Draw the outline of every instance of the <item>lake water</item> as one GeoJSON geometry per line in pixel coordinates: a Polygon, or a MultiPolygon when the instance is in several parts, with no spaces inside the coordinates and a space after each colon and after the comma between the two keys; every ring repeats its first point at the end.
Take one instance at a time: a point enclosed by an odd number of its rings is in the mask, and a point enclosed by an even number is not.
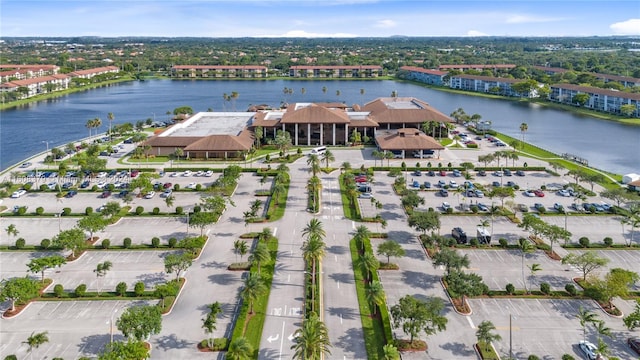
{"type": "Polygon", "coordinates": [[[524,140],[556,153],[570,153],[587,159],[592,166],[619,174],[640,173],[640,128],[578,115],[533,104],[447,93],[408,83],[401,83],[387,80],[375,81],[312,81],[290,80],[250,81],[192,81],[149,80],[123,83],[73,94],[0,112],[0,169],[4,169],[26,158],[46,150],[45,140],[52,146],[59,146],[88,135],[87,120],[98,117],[102,120],[101,133],[108,129],[107,113],[111,112],[115,115],[114,124],[150,119],[168,120],[166,113],[180,106],[190,106],[196,111],[245,111],[251,104],[267,104],[277,108],[282,102],[343,102],[349,105],[365,103],[379,97],[389,97],[394,90],[402,97],[414,97],[425,101],[447,115],[459,107],[469,114],[480,114],[483,120],[491,120],[493,129],[517,138],[521,137],[519,127],[522,122],[529,124],[524,140]],[[222,94],[236,92],[240,95],[234,102],[225,102],[222,94]],[[293,94],[285,95],[284,88],[292,88],[293,94]]]}

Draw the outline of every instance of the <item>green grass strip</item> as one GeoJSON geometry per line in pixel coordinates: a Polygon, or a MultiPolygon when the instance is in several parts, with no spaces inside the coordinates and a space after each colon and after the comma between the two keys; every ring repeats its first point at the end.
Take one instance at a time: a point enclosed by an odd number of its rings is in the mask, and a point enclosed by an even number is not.
{"type": "MultiPolygon", "coordinates": [[[[365,275],[361,269],[354,269],[354,278],[359,306],[362,326],[367,354],[367,358],[372,360],[379,359],[384,359],[384,355],[383,346],[387,343],[387,339],[392,339],[391,327],[389,320],[389,315],[386,306],[380,306],[380,310],[381,321],[375,320],[372,316],[372,310],[370,305],[366,298],[365,287],[365,275]]],[[[353,238],[350,242],[350,248],[353,264],[359,259],[359,254],[356,242],[353,238]]],[[[378,280],[377,272],[373,272],[373,281],[378,280]]],[[[371,251],[370,245],[367,251],[371,251]]],[[[367,244],[365,244],[365,249],[367,248],[367,244]]]]}
{"type": "MultiPolygon", "coordinates": [[[[265,294],[254,301],[253,307],[254,313],[247,323],[247,319],[249,308],[249,303],[243,301],[240,311],[235,323],[232,335],[231,342],[238,337],[245,337],[252,346],[254,350],[253,359],[257,359],[258,357],[263,328],[266,315],[269,297],[274,274],[278,248],[278,239],[272,236],[267,242],[267,247],[271,255],[271,260],[261,265],[261,275],[265,283],[267,290],[265,294]],[[246,331],[245,330],[245,322],[246,324],[246,331]]],[[[250,271],[257,274],[257,266],[253,265],[250,271]]]]}

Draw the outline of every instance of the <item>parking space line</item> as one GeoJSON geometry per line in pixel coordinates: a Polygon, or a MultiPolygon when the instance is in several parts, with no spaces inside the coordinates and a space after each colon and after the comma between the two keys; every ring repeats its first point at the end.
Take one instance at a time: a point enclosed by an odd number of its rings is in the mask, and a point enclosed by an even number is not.
{"type": "Polygon", "coordinates": [[[475,329],[475,326],[470,316],[467,316],[466,318],[469,324],[472,329],[475,329]]]}

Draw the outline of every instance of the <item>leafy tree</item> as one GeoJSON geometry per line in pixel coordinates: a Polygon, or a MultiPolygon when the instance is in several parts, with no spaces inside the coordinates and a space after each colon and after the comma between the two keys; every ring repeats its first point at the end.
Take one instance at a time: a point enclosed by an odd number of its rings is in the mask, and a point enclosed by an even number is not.
{"type": "Polygon", "coordinates": [[[232,341],[226,354],[226,359],[231,360],[248,360],[252,358],[254,350],[248,340],[244,337],[239,337],[232,341]]]}
{"type": "Polygon", "coordinates": [[[525,265],[524,263],[525,255],[534,251],[535,249],[531,242],[524,238],[520,238],[519,241],[519,247],[518,247],[521,253],[521,261],[522,271],[523,283],[525,286],[525,292],[529,293],[526,287],[525,270],[524,271],[525,265]]]}
{"type": "Polygon", "coordinates": [[[615,202],[616,206],[620,207],[622,203],[630,199],[631,195],[626,189],[619,187],[611,189],[607,189],[599,194],[603,197],[609,199],[615,202]]]}
{"type": "Polygon", "coordinates": [[[470,259],[466,254],[463,256],[458,253],[455,249],[444,248],[434,254],[432,258],[433,262],[433,266],[445,266],[445,276],[449,276],[451,274],[452,270],[456,271],[460,271],[462,268],[469,267],[470,263],[470,259]]]}
{"type": "Polygon", "coordinates": [[[119,203],[115,201],[110,201],[105,204],[102,209],[100,213],[103,216],[107,217],[111,217],[119,213],[121,209],[121,207],[119,203]]]}
{"type": "Polygon", "coordinates": [[[504,207],[504,200],[507,198],[511,198],[515,197],[515,195],[513,187],[508,187],[504,186],[506,187],[496,187],[492,189],[488,196],[492,198],[496,197],[501,199],[501,207],[504,207]]]}
{"type": "Polygon", "coordinates": [[[57,255],[50,255],[52,256],[41,257],[32,259],[27,265],[30,272],[37,273],[41,273],[42,282],[44,282],[45,271],[52,268],[59,267],[65,264],[66,260],[63,256],[57,255]]]}
{"type": "Polygon", "coordinates": [[[294,332],[295,342],[291,347],[294,352],[293,359],[302,360],[318,360],[322,359],[324,355],[331,355],[330,349],[331,345],[327,327],[319,318],[315,312],[312,312],[303,322],[301,327],[294,332]]]}
{"type": "Polygon", "coordinates": [[[553,252],[553,244],[557,241],[563,239],[567,241],[571,238],[572,234],[568,231],[561,227],[556,225],[546,225],[542,227],[542,234],[548,238],[550,242],[550,251],[553,252]]]}
{"type": "Polygon", "coordinates": [[[210,212],[200,211],[202,212],[197,212],[193,214],[189,217],[189,225],[200,228],[201,232],[200,236],[204,236],[204,228],[216,222],[218,217],[214,212],[210,212]]]}
{"type": "Polygon", "coordinates": [[[129,340],[125,341],[118,341],[108,344],[104,352],[98,356],[98,360],[110,360],[133,359],[146,359],[150,357],[150,355],[143,341],[129,340]]]}
{"type": "Polygon", "coordinates": [[[588,275],[592,272],[598,269],[607,265],[609,261],[609,259],[598,256],[596,252],[587,251],[581,254],[570,253],[562,259],[562,264],[565,264],[573,266],[579,269],[583,274],[583,280],[586,281],[588,275]]]}
{"type": "Polygon", "coordinates": [[[15,303],[20,302],[27,301],[38,296],[38,293],[40,289],[40,285],[35,280],[26,277],[22,278],[15,278],[3,280],[0,284],[0,301],[4,301],[9,300],[11,304],[11,311],[15,311],[15,303]]]}
{"type": "Polygon", "coordinates": [[[93,213],[89,215],[84,217],[79,220],[77,225],[80,230],[86,231],[90,233],[90,239],[93,240],[93,236],[95,232],[101,231],[105,229],[107,225],[107,223],[103,217],[100,213],[93,213]]]}
{"type": "Polygon", "coordinates": [[[454,298],[461,298],[464,304],[467,296],[477,296],[488,292],[488,286],[484,284],[481,276],[477,274],[468,274],[461,271],[453,271],[445,278],[447,283],[447,288],[454,298]]]}
{"type": "Polygon", "coordinates": [[[623,297],[628,296],[629,289],[633,284],[637,282],[639,278],[638,274],[632,271],[620,268],[615,268],[610,270],[610,272],[606,274],[603,280],[594,280],[590,285],[593,291],[594,289],[597,300],[607,302],[608,307],[613,308],[612,299],[615,297],[623,297]]]}
{"type": "Polygon", "coordinates": [[[278,130],[275,137],[274,142],[277,146],[280,151],[284,153],[286,153],[288,149],[292,146],[291,140],[291,136],[289,132],[278,130]]]}
{"type": "Polygon", "coordinates": [[[387,264],[389,264],[391,256],[397,257],[401,257],[405,255],[405,251],[400,244],[392,240],[388,240],[378,245],[377,254],[382,255],[387,257],[387,264]]]}
{"type": "Polygon", "coordinates": [[[255,300],[266,292],[267,288],[261,276],[255,273],[251,273],[246,277],[243,288],[241,291],[241,296],[243,300],[249,302],[249,313],[253,315],[253,305],[255,300]]]}
{"type": "Polygon", "coordinates": [[[407,295],[400,299],[398,304],[394,305],[391,309],[391,313],[395,327],[402,326],[403,331],[406,335],[410,335],[410,341],[413,342],[414,338],[423,332],[428,336],[446,329],[447,319],[442,313],[444,306],[443,300],[439,298],[430,298],[425,301],[421,301],[410,295],[407,295]]]}
{"type": "Polygon", "coordinates": [[[207,307],[210,311],[205,318],[202,319],[203,324],[202,326],[205,331],[205,333],[209,334],[208,343],[209,348],[213,348],[213,339],[211,336],[216,329],[216,324],[218,315],[222,312],[222,305],[218,302],[207,305],[207,307]]]}
{"type": "Polygon", "coordinates": [[[478,326],[478,328],[475,334],[479,343],[483,343],[485,346],[485,350],[489,351],[491,342],[496,341],[501,341],[501,335],[492,332],[497,329],[496,328],[491,321],[482,321],[478,326]]]}
{"type": "Polygon", "coordinates": [[[636,303],[634,311],[629,314],[625,317],[624,316],[623,321],[625,325],[629,330],[633,330],[640,327],[640,300],[636,300],[636,303]]]}
{"type": "Polygon", "coordinates": [[[160,333],[162,326],[162,320],[161,311],[158,306],[146,305],[141,306],[136,306],[128,308],[124,311],[116,323],[117,328],[123,333],[125,337],[135,340],[140,341],[145,339],[152,335],[160,333]]]}
{"type": "Polygon", "coordinates": [[[72,251],[72,254],[75,258],[86,247],[85,240],[85,235],[82,229],[76,228],[67,230],[61,231],[58,235],[53,238],[53,242],[54,246],[63,248],[64,249],[72,251]]]}
{"type": "Polygon", "coordinates": [[[180,273],[186,270],[192,265],[193,261],[193,255],[187,252],[177,254],[170,254],[165,257],[164,263],[165,267],[165,271],[170,274],[176,272],[176,279],[179,279],[180,273]]]}
{"type": "Polygon", "coordinates": [[[154,295],[161,299],[161,307],[164,308],[165,304],[165,298],[169,296],[174,296],[178,294],[179,288],[179,283],[176,281],[170,281],[163,284],[156,284],[154,291],[154,295]]]}
{"type": "Polygon", "coordinates": [[[424,212],[414,211],[409,215],[408,224],[412,227],[426,235],[426,231],[430,231],[434,232],[439,229],[441,225],[438,212],[432,211],[428,211],[424,212]]]}
{"type": "Polygon", "coordinates": [[[24,343],[28,345],[28,349],[27,352],[31,354],[31,359],[33,355],[33,349],[37,349],[41,345],[45,343],[49,342],[48,334],[46,331],[44,332],[37,333],[33,332],[31,334],[24,343]]]}
{"type": "Polygon", "coordinates": [[[261,264],[265,263],[271,259],[271,255],[267,247],[266,243],[260,241],[255,247],[252,254],[249,258],[249,261],[256,264],[258,268],[258,274],[262,273],[261,272],[261,264]]]}
{"type": "Polygon", "coordinates": [[[412,209],[420,205],[423,205],[425,202],[424,198],[418,195],[417,192],[413,191],[409,191],[401,198],[401,202],[404,207],[412,208],[412,209]]]}
{"type": "Polygon", "coordinates": [[[205,237],[202,236],[198,237],[188,237],[183,239],[178,242],[177,247],[184,249],[192,258],[196,257],[200,249],[204,246],[205,242],[205,237]]]}

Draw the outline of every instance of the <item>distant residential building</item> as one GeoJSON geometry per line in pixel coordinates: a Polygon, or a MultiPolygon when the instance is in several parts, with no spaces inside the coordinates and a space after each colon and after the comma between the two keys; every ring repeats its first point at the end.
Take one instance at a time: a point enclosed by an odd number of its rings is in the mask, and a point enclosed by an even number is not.
{"type": "Polygon", "coordinates": [[[298,66],[291,66],[289,70],[289,76],[297,78],[375,78],[383,75],[383,70],[381,66],[373,65],[337,66],[313,65],[302,65],[298,66]]]}
{"type": "Polygon", "coordinates": [[[560,73],[564,73],[569,71],[568,69],[555,67],[539,66],[533,66],[532,68],[543,72],[548,75],[554,75],[560,73]]]}
{"type": "Polygon", "coordinates": [[[106,74],[110,73],[114,73],[114,74],[119,72],[119,68],[116,66],[108,66],[104,67],[94,68],[83,70],[79,70],[69,73],[70,77],[77,78],[90,79],[98,75],[106,74]]]}
{"type": "Polygon", "coordinates": [[[588,94],[588,99],[584,107],[599,111],[620,115],[622,105],[632,105],[636,108],[631,117],[640,117],[640,93],[630,93],[605,89],[568,84],[556,84],[550,86],[551,91],[549,97],[551,101],[567,104],[576,105],[575,96],[579,94],[588,94]]]}
{"type": "Polygon", "coordinates": [[[6,82],[16,80],[22,80],[32,78],[58,74],[60,69],[57,65],[26,65],[4,64],[0,64],[0,82],[6,82]]]}
{"type": "Polygon", "coordinates": [[[426,69],[418,67],[410,66],[403,66],[399,69],[402,71],[406,71],[408,74],[406,78],[410,80],[416,81],[432,85],[436,85],[441,86],[445,85],[443,79],[449,72],[443,71],[430,69],[426,69]]]}
{"type": "MultiPolygon", "coordinates": [[[[640,79],[626,76],[613,75],[609,74],[595,73],[589,73],[597,79],[602,81],[606,83],[609,82],[616,82],[620,83],[623,87],[629,87],[640,86],[640,79]]],[[[553,75],[559,73],[564,73],[570,71],[570,70],[562,68],[558,68],[541,66],[533,66],[534,69],[542,71],[549,75],[553,75]]]]}
{"type": "Polygon", "coordinates": [[[473,70],[481,71],[486,70],[509,70],[517,67],[515,64],[445,64],[438,67],[439,70],[443,70],[447,71],[456,70],[462,71],[473,70]]]}
{"type": "Polygon", "coordinates": [[[268,75],[268,70],[266,66],[254,65],[174,65],[171,69],[171,73],[172,77],[181,78],[266,78],[268,75]]]}
{"type": "Polygon", "coordinates": [[[512,85],[524,81],[521,79],[505,78],[460,74],[458,75],[451,75],[449,84],[450,88],[478,92],[490,93],[504,96],[523,97],[532,97],[536,94],[534,92],[523,94],[512,89],[512,85]]]}
{"type": "Polygon", "coordinates": [[[70,76],[63,74],[58,74],[54,75],[51,75],[6,82],[0,84],[0,92],[8,92],[21,91],[22,88],[27,90],[17,98],[26,98],[45,93],[67,89],[69,85],[71,78],[70,76]]]}

